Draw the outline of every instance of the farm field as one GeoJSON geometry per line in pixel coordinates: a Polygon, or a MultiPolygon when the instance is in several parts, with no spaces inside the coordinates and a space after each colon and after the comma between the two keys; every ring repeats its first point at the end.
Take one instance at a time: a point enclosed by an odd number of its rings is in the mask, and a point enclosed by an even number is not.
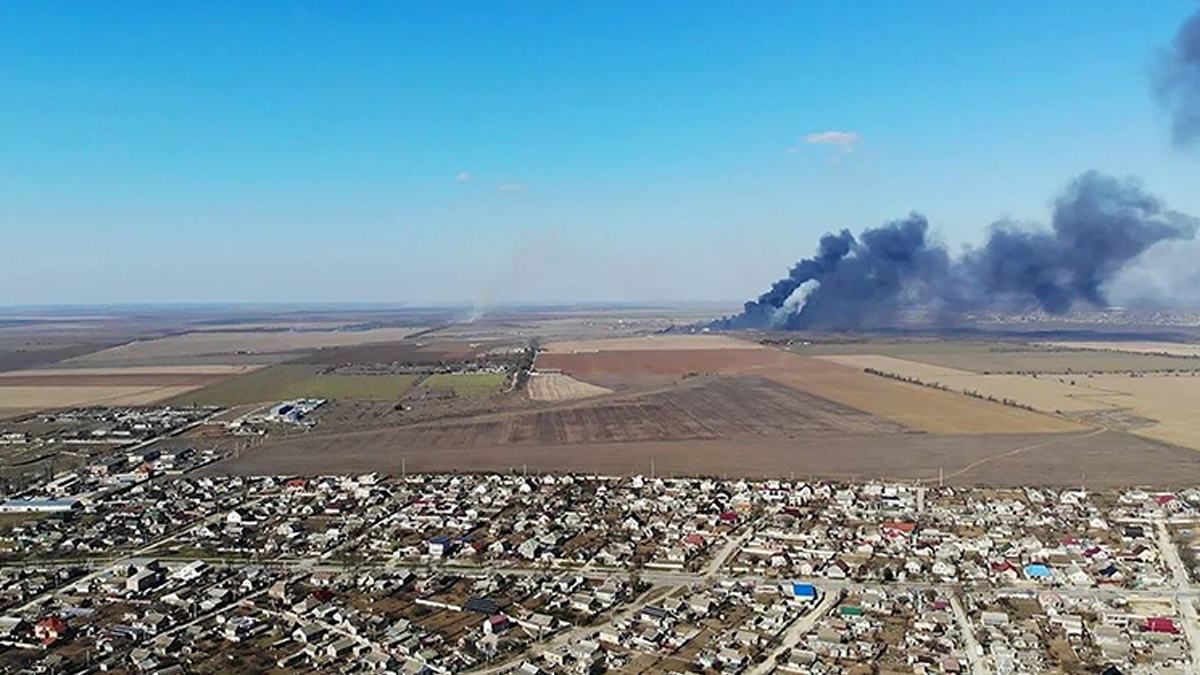
{"type": "Polygon", "coordinates": [[[154,404],[227,379],[241,373],[251,371],[253,367],[167,367],[51,369],[45,368],[0,372],[0,409],[31,410],[95,405],[145,405],[154,404]]]}
{"type": "Polygon", "coordinates": [[[411,374],[367,375],[326,375],[316,366],[286,364],[269,367],[173,398],[170,402],[179,405],[219,405],[224,406],[263,403],[296,398],[340,398],[356,400],[398,400],[419,377],[411,374]]]}
{"type": "Polygon", "coordinates": [[[731,349],[697,350],[606,351],[564,354],[541,354],[538,359],[539,366],[558,370],[585,381],[592,377],[706,374],[758,374],[780,383],[845,406],[891,420],[909,428],[934,433],[999,433],[1076,431],[1084,427],[1069,421],[938,390],[884,379],[865,373],[861,369],[772,349],[731,349]]]}
{"type": "Polygon", "coordinates": [[[429,376],[421,382],[420,389],[426,390],[450,392],[459,397],[475,397],[486,396],[498,393],[503,389],[509,377],[504,373],[438,373],[429,376]]]}
{"type": "Polygon", "coordinates": [[[69,367],[90,367],[273,363],[293,359],[305,352],[324,348],[397,341],[420,329],[404,327],[363,330],[237,332],[200,331],[156,339],[136,341],[62,361],[57,365],[69,367]]]}
{"type": "Polygon", "coordinates": [[[553,402],[588,398],[612,393],[612,390],[577,380],[567,375],[559,373],[540,373],[534,372],[528,380],[528,391],[530,399],[536,401],[549,401],[553,402]]]}
{"type": "Polygon", "coordinates": [[[937,434],[1057,433],[1080,430],[1081,425],[1051,416],[929,388],[895,381],[868,374],[859,369],[814,358],[798,357],[798,363],[770,372],[767,376],[774,380],[894,421],[911,428],[937,434]]]}
{"type": "Polygon", "coordinates": [[[28,386],[0,386],[0,409],[37,410],[96,405],[147,405],[157,403],[183,394],[195,388],[186,386],[28,386]]]}
{"type": "Polygon", "coordinates": [[[1093,350],[1101,352],[1110,352],[1144,354],[1166,354],[1179,357],[1187,357],[1200,358],[1200,344],[1173,342],[1097,341],[1066,341],[1045,343],[1052,346],[1073,349],[1093,350]]]}
{"type": "Polygon", "coordinates": [[[432,365],[443,363],[467,361],[481,357],[491,352],[498,352],[523,347],[524,342],[494,340],[474,341],[422,340],[407,340],[323,348],[292,362],[297,363],[336,366],[346,364],[370,364],[401,363],[415,365],[432,365]]]}
{"type": "Polygon", "coordinates": [[[1200,407],[1200,377],[1189,375],[1163,375],[1139,377],[1115,376],[1097,376],[1084,381],[1082,386],[1096,392],[1094,401],[1107,404],[1114,408],[1127,409],[1137,416],[1151,419],[1157,423],[1132,430],[1135,434],[1200,450],[1200,419],[1196,412],[1200,407]]]}
{"type": "Polygon", "coordinates": [[[261,447],[204,469],[208,472],[258,475],[271,473],[316,474],[339,472],[399,471],[403,462],[408,471],[434,472],[449,471],[573,471],[608,475],[649,474],[652,459],[659,475],[679,474],[742,477],[787,476],[857,480],[880,479],[938,481],[939,469],[947,485],[989,485],[1002,486],[1077,485],[1084,478],[1089,488],[1141,485],[1190,486],[1200,482],[1200,454],[1115,431],[1064,434],[939,436],[903,433],[883,439],[878,435],[787,438],[755,436],[734,438],[554,445],[449,447],[424,445],[396,447],[385,431],[335,436],[309,435],[261,447]]]}
{"type": "Polygon", "coordinates": [[[1156,373],[1134,376],[1128,374],[1064,375],[982,375],[880,355],[818,357],[854,368],[868,368],[943,386],[957,392],[973,391],[997,399],[1008,399],[1047,412],[1056,411],[1079,420],[1116,428],[1124,428],[1135,434],[1200,450],[1200,425],[1194,412],[1200,403],[1200,377],[1194,372],[1156,373]]]}
{"type": "Polygon", "coordinates": [[[874,355],[817,357],[822,359],[857,369],[871,369],[946,387],[955,392],[973,392],[999,400],[1009,399],[1048,413],[1062,413],[1081,412],[1109,407],[1090,398],[1095,392],[1077,383],[1092,381],[1082,376],[1044,375],[1037,377],[1022,375],[985,375],[886,356],[874,355]]]}
{"type": "Polygon", "coordinates": [[[779,351],[764,349],[739,349],[731,348],[703,349],[695,348],[678,350],[653,349],[649,350],[606,350],[566,353],[551,352],[539,354],[537,363],[540,368],[561,371],[572,376],[586,380],[590,375],[609,376],[681,376],[692,374],[738,373],[757,368],[777,366],[798,358],[779,351]]]}
{"type": "Polygon", "coordinates": [[[739,349],[764,349],[760,344],[726,335],[665,334],[633,337],[571,340],[547,343],[543,348],[546,353],[553,354],[560,353],[626,351],[665,351],[739,349]]]}
{"type": "MultiPolygon", "coordinates": [[[[126,373],[118,372],[124,369],[110,369],[115,372],[90,374],[82,373],[71,370],[45,371],[16,371],[0,374],[0,388],[16,386],[44,387],[85,386],[172,386],[197,388],[223,381],[235,375],[235,373],[221,374],[191,373],[137,372],[126,373]]],[[[242,373],[253,371],[255,367],[247,367],[238,371],[242,373]]]]}
{"type": "MultiPolygon", "coordinates": [[[[688,439],[709,439],[750,435],[793,437],[851,434],[908,434],[902,426],[762,378],[746,376],[742,377],[697,378],[680,387],[654,392],[571,403],[548,408],[509,410],[385,428],[370,433],[391,448],[522,446],[548,444],[579,444],[581,451],[588,444],[607,442],[633,442],[688,439]]],[[[327,432],[321,426],[306,435],[348,437],[347,433],[327,432]]]]}
{"type": "MultiPolygon", "coordinates": [[[[0,375],[1,417],[44,407],[113,403],[217,404],[242,412],[276,401],[309,396],[330,399],[303,431],[271,427],[263,445],[226,461],[217,470],[278,473],[395,470],[405,458],[410,470],[573,470],[612,473],[646,472],[654,459],[659,472],[740,476],[788,475],[935,480],[940,469],[949,484],[1077,484],[1085,473],[1088,485],[1200,483],[1200,454],[1181,446],[1200,448],[1200,429],[1191,420],[1200,396],[1200,359],[1163,354],[1165,344],[1068,342],[1026,343],[995,332],[946,341],[905,332],[883,336],[658,333],[678,320],[654,310],[633,312],[524,310],[462,322],[458,313],[375,321],[368,313],[351,318],[312,311],[285,319],[255,310],[228,317],[184,317],[184,323],[123,323],[98,338],[88,324],[55,323],[62,334],[38,344],[26,337],[12,342],[15,367],[0,375]],[[526,348],[534,338],[543,346],[524,390],[507,391],[515,368],[528,363],[526,348]],[[864,367],[940,384],[958,391],[945,391],[866,373],[864,367]],[[1046,411],[1039,413],[959,394],[969,390],[1046,411]],[[430,324],[434,329],[360,327],[430,324]]],[[[1180,342],[1177,350],[1200,348],[1180,342]]]]}
{"type": "Polygon", "coordinates": [[[0,328],[0,372],[39,367],[65,359],[80,356],[118,344],[122,339],[88,334],[69,328],[59,326],[53,331],[39,331],[32,327],[0,328]]]}
{"type": "Polygon", "coordinates": [[[1059,374],[1144,372],[1149,371],[1200,370],[1200,360],[1126,351],[1069,348],[1064,342],[1057,345],[1005,342],[918,340],[899,341],[869,340],[856,342],[796,344],[785,347],[793,353],[810,356],[875,355],[891,357],[980,374],[1019,374],[1034,373],[1059,374]]]}
{"type": "Polygon", "coordinates": [[[232,365],[196,365],[192,366],[139,366],[95,368],[82,367],[74,368],[43,368],[14,371],[0,372],[0,378],[36,376],[48,378],[86,376],[136,376],[145,375],[168,376],[231,376],[246,373],[255,370],[258,366],[232,365]]]}

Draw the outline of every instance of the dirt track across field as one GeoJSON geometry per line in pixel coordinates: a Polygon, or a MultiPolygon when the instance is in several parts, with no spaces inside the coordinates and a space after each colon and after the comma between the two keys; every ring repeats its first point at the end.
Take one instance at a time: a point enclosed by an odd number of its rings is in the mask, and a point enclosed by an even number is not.
{"type": "Polygon", "coordinates": [[[886,379],[866,373],[862,369],[811,357],[804,357],[773,349],[693,349],[673,351],[608,351],[566,354],[541,354],[538,359],[538,367],[558,370],[583,380],[618,375],[634,377],[715,373],[759,375],[804,392],[926,432],[951,434],[990,433],[1046,433],[1080,431],[1083,426],[1063,419],[968,397],[959,393],[942,391],[886,379]]]}
{"type": "Polygon", "coordinates": [[[761,436],[667,441],[455,448],[392,446],[378,433],[303,437],[287,442],[262,446],[239,457],[211,466],[211,472],[242,474],[311,474],[378,471],[398,472],[403,464],[410,471],[567,471],[619,475],[649,472],[652,459],[659,474],[771,477],[917,480],[936,481],[941,468],[947,484],[1012,486],[1025,485],[1085,486],[1098,488],[1143,485],[1168,487],[1200,484],[1200,454],[1117,432],[1095,432],[1046,435],[939,436],[915,434],[814,436],[793,439],[761,436]]]}

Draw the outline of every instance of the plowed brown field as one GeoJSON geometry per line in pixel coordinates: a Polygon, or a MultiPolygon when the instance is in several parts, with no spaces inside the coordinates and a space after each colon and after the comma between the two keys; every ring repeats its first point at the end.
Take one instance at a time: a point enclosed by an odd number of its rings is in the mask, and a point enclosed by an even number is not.
{"type": "Polygon", "coordinates": [[[958,393],[946,392],[878,377],[853,367],[771,349],[694,349],[671,351],[602,351],[586,353],[543,354],[538,357],[538,367],[556,369],[585,381],[590,377],[703,374],[708,373],[757,374],[816,396],[831,400],[860,411],[883,417],[908,427],[932,433],[954,434],[989,433],[1050,433],[1082,430],[1083,426],[1058,418],[968,397],[958,393]]]}
{"type": "Polygon", "coordinates": [[[339,436],[303,436],[287,442],[262,446],[233,459],[209,466],[207,472],[242,474],[318,474],[334,472],[398,472],[403,465],[409,472],[538,470],[562,472],[571,471],[616,475],[649,472],[652,460],[659,475],[707,475],[720,476],[914,480],[936,481],[941,472],[947,484],[1015,486],[1037,485],[1076,486],[1084,476],[1089,489],[1135,485],[1190,486],[1200,483],[1200,453],[1116,432],[1039,435],[1004,435],[938,436],[921,434],[812,436],[793,439],[757,436],[722,439],[696,439],[631,443],[561,444],[454,447],[432,446],[394,446],[383,432],[366,432],[339,436]]]}

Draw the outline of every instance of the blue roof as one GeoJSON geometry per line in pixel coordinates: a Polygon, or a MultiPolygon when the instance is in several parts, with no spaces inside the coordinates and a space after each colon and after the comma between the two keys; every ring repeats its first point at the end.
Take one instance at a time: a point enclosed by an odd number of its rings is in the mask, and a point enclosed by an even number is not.
{"type": "Polygon", "coordinates": [[[1051,576],[1051,571],[1049,567],[1043,564],[1030,564],[1025,567],[1026,576],[1038,578],[1045,578],[1051,576]]]}
{"type": "Polygon", "coordinates": [[[816,597],[816,590],[815,585],[803,583],[792,583],[792,591],[794,596],[803,597],[816,597]]]}

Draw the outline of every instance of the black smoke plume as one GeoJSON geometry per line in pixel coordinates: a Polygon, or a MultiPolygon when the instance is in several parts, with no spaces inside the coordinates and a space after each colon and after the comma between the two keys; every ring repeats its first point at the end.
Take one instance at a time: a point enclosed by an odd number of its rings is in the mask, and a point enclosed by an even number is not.
{"type": "Polygon", "coordinates": [[[915,309],[943,322],[966,312],[986,310],[1023,311],[1038,309],[1058,315],[1079,305],[1105,307],[1105,287],[1121,269],[1157,242],[1193,237],[1200,220],[1167,209],[1159,200],[1143,191],[1137,183],[1090,172],[1077,177],[1056,201],[1051,229],[1029,229],[1007,221],[994,224],[984,245],[955,258],[939,243],[930,238],[928,221],[917,214],[865,231],[857,239],[848,231],[822,236],[816,256],[801,261],[755,300],[746,303],[742,313],[716,321],[714,328],[844,329],[892,326],[900,310],[915,309]]]}
{"type": "Polygon", "coordinates": [[[1188,18],[1180,28],[1171,47],[1164,52],[1154,77],[1154,92],[1160,103],[1170,112],[1172,119],[1172,142],[1179,147],[1189,146],[1200,140],[1200,10],[1188,18]]]}

